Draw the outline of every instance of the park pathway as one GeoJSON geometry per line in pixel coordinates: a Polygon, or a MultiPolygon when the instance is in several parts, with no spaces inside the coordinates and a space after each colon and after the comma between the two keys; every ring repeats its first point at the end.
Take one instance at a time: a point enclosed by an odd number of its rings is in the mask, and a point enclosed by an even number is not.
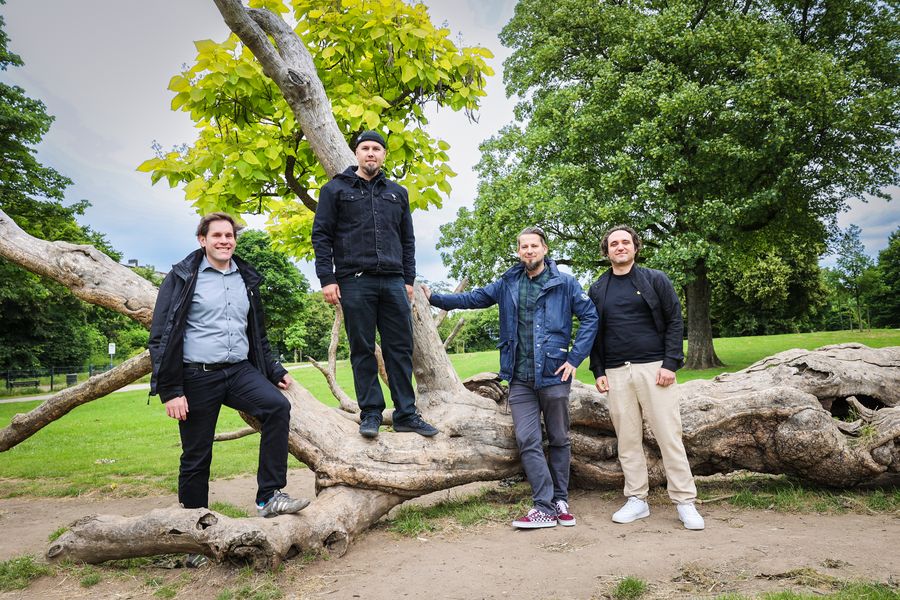
{"type": "MultiPolygon", "coordinates": [[[[21,402],[40,401],[46,400],[52,397],[54,393],[46,393],[38,395],[9,397],[5,398],[0,398],[0,404],[17,403],[21,402]]],[[[130,384],[118,389],[114,393],[126,392],[140,390],[149,390],[149,383],[139,383],[135,384],[130,384]]],[[[286,367],[288,371],[290,371],[301,368],[310,368],[311,364],[299,364],[286,367]]]]}

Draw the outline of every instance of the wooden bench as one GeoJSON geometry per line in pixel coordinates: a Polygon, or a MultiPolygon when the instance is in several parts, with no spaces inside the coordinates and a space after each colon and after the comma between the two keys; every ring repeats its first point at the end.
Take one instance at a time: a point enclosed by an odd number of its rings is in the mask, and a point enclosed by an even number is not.
{"type": "Polygon", "coordinates": [[[20,380],[16,381],[8,381],[8,389],[19,388],[37,388],[39,385],[39,380],[20,380]]]}

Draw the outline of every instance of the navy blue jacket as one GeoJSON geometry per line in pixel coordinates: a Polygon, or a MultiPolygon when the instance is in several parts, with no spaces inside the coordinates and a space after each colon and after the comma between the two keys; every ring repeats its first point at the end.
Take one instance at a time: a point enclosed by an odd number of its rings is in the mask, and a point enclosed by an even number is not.
{"type": "Polygon", "coordinates": [[[320,190],[311,238],[315,255],[316,274],[322,286],[336,283],[338,279],[360,273],[391,275],[402,275],[406,284],[413,285],[416,276],[415,241],[407,191],[401,186],[391,181],[381,172],[373,179],[370,188],[356,173],[356,167],[351,166],[337,175],[320,190]]]}
{"type": "MultiPolygon", "coordinates": [[[[683,322],[680,302],[671,281],[666,274],[660,271],[639,266],[635,264],[632,268],[632,279],[636,288],[650,309],[656,329],[664,345],[664,357],[662,367],[674,372],[684,364],[683,345],[683,322]]],[[[589,295],[602,319],[607,289],[612,271],[610,268],[589,288],[589,295]]],[[[605,374],[602,332],[597,337],[591,354],[590,369],[597,378],[605,374]]]]}
{"type": "MultiPolygon", "coordinates": [[[[543,287],[534,306],[534,347],[535,385],[538,389],[562,383],[560,376],[553,373],[567,361],[576,368],[589,355],[599,324],[599,319],[593,304],[573,276],[559,272],[554,260],[544,259],[551,275],[543,287]],[[570,351],[573,313],[578,317],[580,325],[570,351]]],[[[525,267],[520,262],[502,275],[500,279],[483,288],[460,294],[431,294],[430,304],[445,310],[483,308],[499,303],[500,329],[500,378],[510,381],[514,373],[517,341],[519,282],[525,267]]]]}
{"type": "MultiPolygon", "coordinates": [[[[148,344],[152,363],[152,370],[150,395],[159,394],[162,402],[183,395],[183,342],[188,312],[195,289],[198,270],[204,253],[204,249],[197,249],[173,267],[160,286],[154,309],[148,344]]],[[[232,259],[238,267],[246,288],[250,304],[247,333],[249,345],[248,361],[275,385],[282,380],[287,371],[273,357],[264,326],[264,316],[258,288],[262,279],[255,269],[235,255],[232,259]]]]}

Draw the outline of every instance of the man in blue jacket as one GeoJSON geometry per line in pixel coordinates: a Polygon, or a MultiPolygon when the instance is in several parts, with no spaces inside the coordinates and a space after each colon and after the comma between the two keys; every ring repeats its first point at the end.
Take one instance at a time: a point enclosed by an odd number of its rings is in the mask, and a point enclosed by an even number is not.
{"type": "Polygon", "coordinates": [[[356,397],[361,412],[360,435],[372,439],[378,435],[385,403],[379,380],[376,356],[376,327],[380,334],[385,368],[392,400],[394,404],[393,427],[396,432],[414,432],[427,437],[436,435],[439,431],[417,414],[412,377],[412,339],[411,304],[416,273],[415,241],[407,191],[384,175],[382,168],[386,155],[386,142],[379,132],[365,130],[354,141],[354,151],[358,163],[338,174],[320,190],[311,237],[315,256],[315,265],[325,301],[342,305],[349,344],[356,397]]]}
{"type": "Polygon", "coordinates": [[[571,456],[569,436],[569,392],[577,367],[589,354],[598,326],[598,317],[594,306],[573,276],[558,271],[556,263],[547,257],[548,248],[543,230],[538,227],[528,227],[519,234],[517,253],[521,262],[486,287],[460,294],[432,294],[426,285],[422,287],[431,304],[445,310],[460,308],[485,308],[499,303],[500,333],[500,378],[509,381],[509,402],[523,469],[533,491],[533,508],[524,516],[512,522],[512,526],[525,529],[575,525],[576,521],[568,506],[568,486],[571,456]],[[549,460],[542,449],[541,417],[542,413],[549,441],[549,460]],[[580,327],[570,350],[573,314],[579,318],[580,327]]]}

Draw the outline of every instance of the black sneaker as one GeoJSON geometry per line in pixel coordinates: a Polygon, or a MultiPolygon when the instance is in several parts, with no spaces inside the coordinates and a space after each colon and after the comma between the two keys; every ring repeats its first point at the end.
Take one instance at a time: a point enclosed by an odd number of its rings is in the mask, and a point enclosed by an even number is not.
{"type": "Polygon", "coordinates": [[[381,424],[381,420],[376,416],[370,415],[362,418],[359,428],[359,432],[363,437],[370,438],[374,438],[378,436],[379,432],[379,428],[381,424]]]}
{"type": "Polygon", "coordinates": [[[430,437],[439,433],[439,430],[425,421],[419,414],[417,414],[408,419],[400,422],[395,422],[393,426],[394,431],[399,432],[414,432],[426,437],[430,437]]]}

